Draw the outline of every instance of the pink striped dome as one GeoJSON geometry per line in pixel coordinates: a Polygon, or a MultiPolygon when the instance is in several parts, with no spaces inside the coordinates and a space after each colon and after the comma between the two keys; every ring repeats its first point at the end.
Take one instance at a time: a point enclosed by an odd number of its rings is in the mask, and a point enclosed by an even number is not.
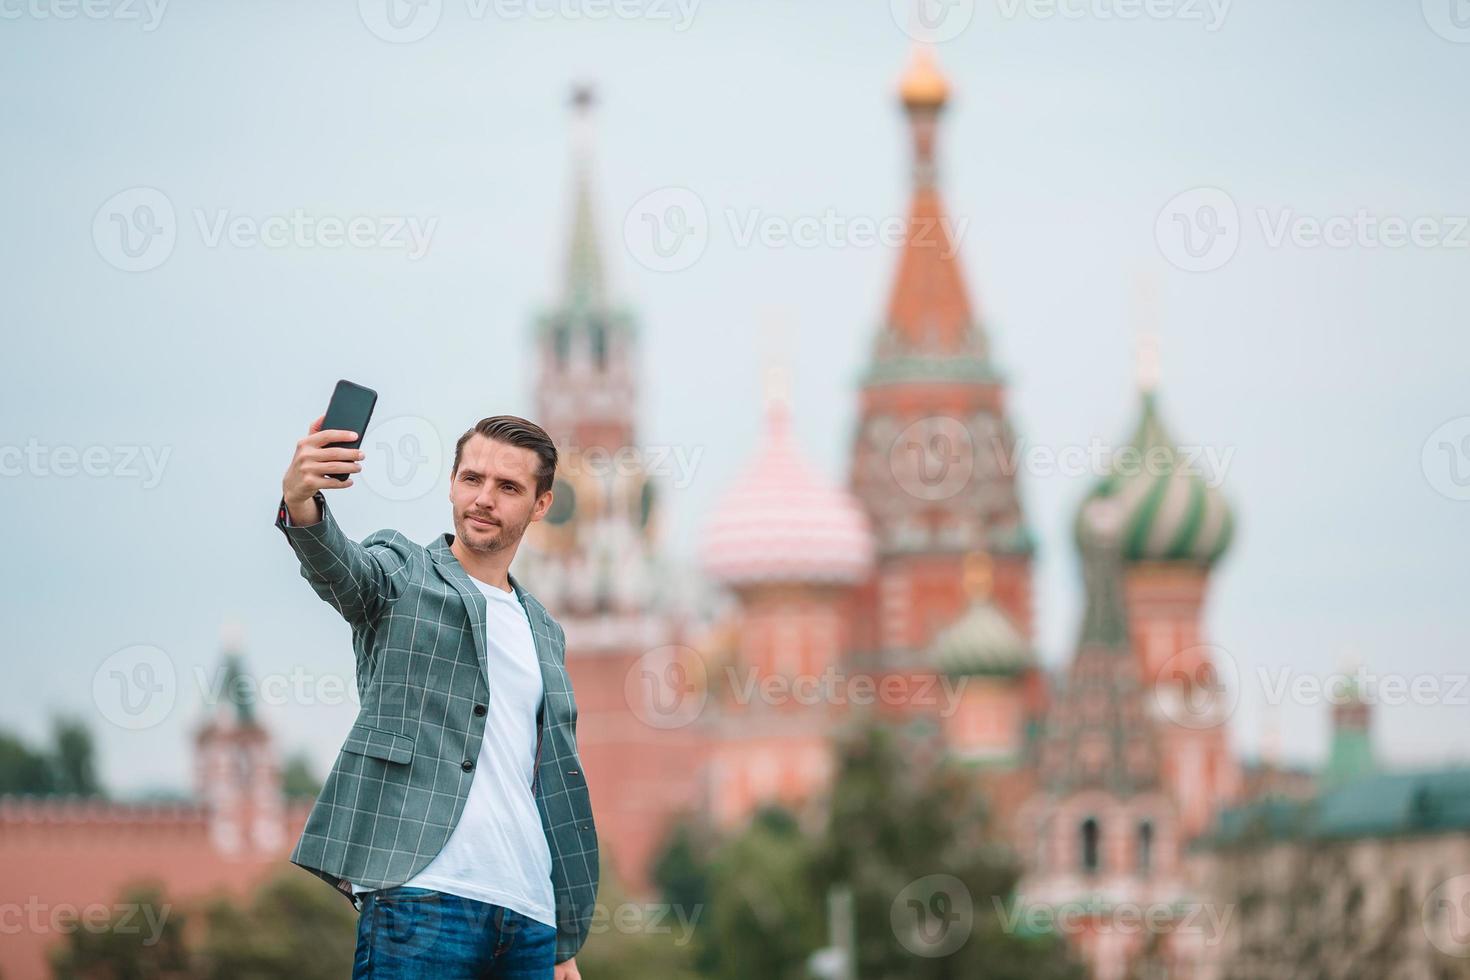
{"type": "Polygon", "coordinates": [[[768,399],[765,443],[743,476],[721,501],[707,527],[702,565],[711,576],[731,586],[791,582],[853,584],[863,579],[873,562],[873,541],[867,517],[853,496],[829,485],[800,455],[790,432],[789,409],[783,396],[768,399]]]}

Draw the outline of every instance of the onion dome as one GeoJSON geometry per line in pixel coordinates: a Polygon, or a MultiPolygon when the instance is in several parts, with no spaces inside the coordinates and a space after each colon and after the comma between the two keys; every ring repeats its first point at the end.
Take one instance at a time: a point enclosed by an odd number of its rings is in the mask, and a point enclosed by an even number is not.
{"type": "Polygon", "coordinates": [[[901,78],[899,88],[902,101],[908,108],[941,108],[947,101],[950,90],[948,81],[939,68],[928,46],[919,46],[909,67],[901,78]]]}
{"type": "Polygon", "coordinates": [[[778,377],[769,378],[764,445],[746,471],[718,505],[706,531],[703,564],[707,572],[731,587],[781,582],[854,584],[865,578],[873,562],[873,540],[866,515],[852,495],[827,483],[799,453],[790,430],[789,403],[778,377]]]}
{"type": "Polygon", "coordinates": [[[966,588],[971,597],[970,605],[958,619],[939,633],[931,647],[931,663],[950,676],[971,675],[1015,675],[1033,666],[1034,659],[1031,647],[1009,616],[994,603],[991,596],[991,567],[989,557],[979,553],[966,562],[966,588]]]}
{"type": "Polygon", "coordinates": [[[1124,562],[1180,561],[1212,564],[1222,556],[1232,539],[1233,518],[1226,500],[1195,457],[1180,450],[1168,434],[1162,422],[1155,392],[1152,348],[1141,349],[1142,416],[1130,441],[1111,456],[1109,470],[1084,501],[1075,525],[1080,546],[1099,535],[1098,515],[1105,515],[1124,562]]]}

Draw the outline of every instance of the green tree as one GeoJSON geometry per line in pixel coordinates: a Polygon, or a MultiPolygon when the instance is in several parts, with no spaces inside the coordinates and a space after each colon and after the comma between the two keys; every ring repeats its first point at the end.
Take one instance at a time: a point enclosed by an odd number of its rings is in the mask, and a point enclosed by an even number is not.
{"type": "Polygon", "coordinates": [[[51,762],[57,792],[87,796],[100,795],[102,791],[96,772],[93,741],[90,731],[76,718],[58,718],[53,724],[53,747],[51,762]]]}
{"type": "Polygon", "coordinates": [[[865,980],[982,977],[997,980],[1070,980],[1084,975],[1059,938],[1029,935],[1010,925],[1007,912],[1020,871],[1011,854],[991,835],[986,802],[974,770],[944,755],[933,740],[880,722],[867,722],[839,738],[838,765],[825,837],[815,867],[822,894],[829,885],[842,884],[852,889],[857,975],[865,980]]]}
{"type": "Polygon", "coordinates": [[[719,845],[710,864],[710,941],[718,945],[714,974],[726,980],[796,980],[807,976],[806,959],[824,943],[824,919],[821,891],[814,886],[814,841],[803,835],[794,817],[785,809],[769,807],[757,812],[743,832],[719,845]]]}
{"type": "Polygon", "coordinates": [[[40,795],[67,794],[88,796],[101,795],[102,790],[96,774],[92,736],[83,724],[73,718],[57,718],[52,722],[52,746],[35,750],[14,734],[0,733],[0,793],[40,795]]]}
{"type": "Polygon", "coordinates": [[[695,966],[696,937],[703,910],[701,906],[684,906],[669,902],[640,903],[626,893],[608,861],[603,859],[597,902],[588,938],[576,957],[579,972],[592,980],[696,980],[700,975],[695,966]]]}
{"type": "Polygon", "coordinates": [[[211,899],[204,912],[206,931],[198,956],[198,975],[213,980],[265,980],[288,976],[296,980],[335,980],[351,974],[356,940],[357,912],[340,896],[300,870],[286,869],[264,882],[244,908],[228,898],[211,899]]]}
{"type": "Polygon", "coordinates": [[[299,752],[292,755],[285,763],[282,773],[284,794],[291,799],[313,799],[320,793],[321,783],[315,776],[305,755],[299,752]]]}
{"type": "Polygon", "coordinates": [[[710,940],[706,920],[710,906],[711,874],[709,859],[716,849],[719,837],[708,824],[693,814],[684,814],[674,821],[653,865],[651,878],[664,902],[674,910],[684,910],[687,916],[697,915],[706,928],[696,932],[693,953],[695,966],[701,976],[717,976],[719,967],[719,944],[710,940]]]}
{"type": "Polygon", "coordinates": [[[66,937],[49,952],[54,980],[171,980],[192,976],[185,939],[185,914],[167,898],[160,884],[149,882],[132,885],[124,891],[105,922],[75,916],[63,917],[59,923],[66,937]]]}
{"type": "Polygon", "coordinates": [[[0,733],[0,794],[45,794],[54,792],[54,775],[44,753],[33,750],[21,739],[9,733],[0,733]]]}

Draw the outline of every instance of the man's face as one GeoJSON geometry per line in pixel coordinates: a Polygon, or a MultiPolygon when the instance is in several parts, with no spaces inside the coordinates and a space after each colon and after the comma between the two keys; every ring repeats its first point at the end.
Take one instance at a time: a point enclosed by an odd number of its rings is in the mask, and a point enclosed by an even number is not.
{"type": "Polygon", "coordinates": [[[513,446],[475,433],[464,445],[459,467],[452,476],[450,492],[456,539],[475,552],[493,552],[516,546],[532,520],[540,520],[550,506],[553,495],[549,489],[538,501],[535,494],[536,473],[538,458],[532,450],[513,446]]]}

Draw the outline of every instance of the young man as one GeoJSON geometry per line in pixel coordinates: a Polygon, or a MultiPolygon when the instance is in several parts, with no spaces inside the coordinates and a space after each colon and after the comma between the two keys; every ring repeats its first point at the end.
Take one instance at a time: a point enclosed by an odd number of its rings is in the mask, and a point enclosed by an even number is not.
{"type": "Polygon", "coordinates": [[[365,453],[327,445],[354,441],[356,433],[322,429],[319,417],[299,443],[286,473],[277,522],[300,561],[302,577],[351,624],[361,708],[289,859],[343,890],[360,912],[354,978],[502,977],[580,980],[574,957],[587,937],[599,880],[596,832],[575,739],[577,709],[565,664],[564,630],[508,572],[525,529],[551,506],[557,451],[542,428],[515,416],[484,418],[458,440],[450,476],[453,530],[420,547],[395,530],[381,530],[356,543],[344,536],[327,508],[323,491],[349,488],[365,453]]]}

